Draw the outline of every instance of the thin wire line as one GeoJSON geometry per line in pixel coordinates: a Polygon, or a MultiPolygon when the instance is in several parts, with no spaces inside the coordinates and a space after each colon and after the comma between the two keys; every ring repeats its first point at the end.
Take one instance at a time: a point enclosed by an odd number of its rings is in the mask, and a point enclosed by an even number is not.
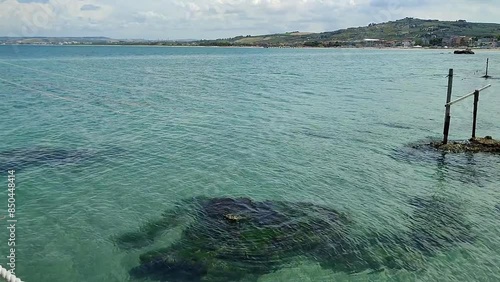
{"type": "MultiPolygon", "coordinates": [[[[20,65],[15,64],[0,60],[0,63],[3,64],[30,70],[39,73],[43,73],[51,75],[63,77],[81,81],[95,83],[108,86],[135,91],[139,91],[140,90],[134,87],[122,85],[117,84],[99,80],[95,80],[77,77],[63,74],[55,72],[48,71],[20,65]]],[[[153,105],[146,101],[145,102],[148,107],[159,109],[159,108],[153,105]]],[[[137,74],[131,73],[135,76],[137,74]]],[[[156,87],[154,90],[157,91],[156,87]]],[[[148,89],[152,89],[154,88],[150,88],[148,89]]]]}
{"type": "MultiPolygon", "coordinates": [[[[135,88],[128,86],[120,85],[103,81],[95,80],[88,79],[71,76],[54,72],[47,71],[29,67],[14,64],[3,61],[0,60],[0,63],[7,65],[10,65],[15,67],[27,69],[38,73],[44,73],[52,75],[57,76],[88,82],[96,83],[100,84],[114,87],[119,88],[137,91],[139,90],[135,88]]],[[[146,106],[158,110],[159,108],[154,106],[148,102],[146,100],[145,102],[146,106]]],[[[140,105],[138,104],[134,105],[134,104],[122,102],[122,104],[126,104],[130,106],[134,106],[139,107],[140,105]]],[[[38,91],[40,90],[35,90],[38,91]]]]}
{"type": "Polygon", "coordinates": [[[18,83],[1,78],[0,77],[0,81],[2,81],[5,83],[13,85],[29,90],[36,91],[42,94],[53,98],[66,100],[67,101],[75,102],[79,102],[79,101],[64,97],[60,96],[44,91],[32,88],[18,83]]]}
{"type": "MultiPolygon", "coordinates": [[[[39,92],[43,95],[46,95],[53,98],[61,99],[66,100],[72,102],[78,102],[89,105],[94,107],[98,107],[98,106],[87,103],[80,100],[76,100],[59,96],[51,93],[33,88],[17,83],[0,78],[0,81],[26,89],[39,92]]],[[[155,154],[149,153],[145,151],[138,150],[137,152],[141,153],[142,154],[147,154],[147,155],[156,157],[160,159],[169,160],[168,158],[159,154],[155,154]]],[[[133,115],[126,113],[110,110],[113,112],[120,114],[124,114],[129,116],[133,116],[133,115]]]]}
{"type": "Polygon", "coordinates": [[[107,82],[103,81],[87,79],[83,78],[76,77],[58,73],[42,70],[37,69],[29,67],[18,65],[10,63],[4,61],[0,61],[0,63],[20,68],[31,70],[36,72],[49,74],[62,77],[69,78],[82,81],[96,83],[119,88],[131,89],[138,90],[131,87],[125,86],[107,82]]]}
{"type": "MultiPolygon", "coordinates": [[[[87,102],[85,102],[81,100],[77,100],[60,96],[49,92],[37,89],[30,87],[11,81],[1,78],[0,77],[0,81],[2,81],[5,83],[13,85],[29,90],[38,92],[42,94],[43,95],[53,98],[65,100],[70,102],[86,104],[92,107],[98,107],[100,106],[93,105],[87,102]]],[[[133,116],[126,112],[117,111],[107,108],[108,109],[105,109],[118,114],[122,114],[131,116],[133,116]]]]}

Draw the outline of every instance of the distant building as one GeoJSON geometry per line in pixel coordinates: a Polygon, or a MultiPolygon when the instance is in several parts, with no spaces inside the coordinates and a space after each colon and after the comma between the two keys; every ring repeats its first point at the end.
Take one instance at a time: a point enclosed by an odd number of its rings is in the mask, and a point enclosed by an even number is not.
{"type": "Polygon", "coordinates": [[[493,38],[480,38],[479,40],[478,38],[477,45],[480,46],[487,46],[491,45],[494,41],[493,38]]]}
{"type": "Polygon", "coordinates": [[[408,40],[404,40],[402,43],[402,46],[405,48],[411,48],[413,45],[413,41],[408,40]]]}
{"type": "Polygon", "coordinates": [[[426,37],[422,37],[421,39],[422,45],[423,45],[425,46],[430,44],[430,38],[426,37]]]}
{"type": "Polygon", "coordinates": [[[472,45],[472,39],[471,37],[461,36],[452,36],[446,45],[454,47],[458,47],[469,46],[471,43],[472,45]]]}
{"type": "Polygon", "coordinates": [[[460,39],[460,46],[468,46],[472,43],[472,39],[471,37],[461,36],[460,39]]]}
{"type": "Polygon", "coordinates": [[[395,41],[385,41],[384,44],[385,47],[395,47],[397,46],[397,42],[395,41]]]}
{"type": "Polygon", "coordinates": [[[364,39],[363,41],[363,45],[366,47],[379,47],[382,42],[382,40],[378,39],[364,39]]]}

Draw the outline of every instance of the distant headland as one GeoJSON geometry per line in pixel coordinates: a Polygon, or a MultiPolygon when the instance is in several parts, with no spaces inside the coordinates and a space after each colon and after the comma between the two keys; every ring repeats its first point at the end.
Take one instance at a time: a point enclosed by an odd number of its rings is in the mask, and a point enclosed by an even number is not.
{"type": "Polygon", "coordinates": [[[460,47],[483,48],[500,48],[500,24],[492,23],[475,23],[464,20],[450,21],[429,20],[414,18],[405,18],[399,20],[380,23],[371,23],[367,26],[350,28],[333,31],[315,33],[295,31],[276,34],[261,35],[255,36],[247,35],[211,40],[122,40],[103,37],[0,37],[0,45],[22,44],[39,45],[140,45],[163,46],[208,46],[231,47],[273,47],[277,48],[306,47],[331,48],[338,47],[356,47],[361,48],[365,47],[388,48],[435,48],[460,47]]]}

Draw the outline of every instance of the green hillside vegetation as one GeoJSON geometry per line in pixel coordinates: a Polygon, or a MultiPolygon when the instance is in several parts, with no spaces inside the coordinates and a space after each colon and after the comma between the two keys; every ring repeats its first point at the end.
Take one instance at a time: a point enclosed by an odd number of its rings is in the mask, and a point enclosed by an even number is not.
{"type": "Polygon", "coordinates": [[[195,41],[195,44],[203,46],[287,46],[334,47],[361,41],[365,39],[378,39],[386,41],[396,41],[411,40],[428,42],[427,45],[441,45],[443,39],[448,39],[454,36],[465,36],[474,38],[476,40],[480,38],[500,38],[500,24],[486,23],[474,23],[463,20],[453,21],[426,20],[414,18],[406,18],[400,20],[377,24],[373,23],[364,27],[351,28],[328,32],[317,33],[291,32],[280,34],[276,34],[256,36],[241,36],[224,39],[195,41]]]}

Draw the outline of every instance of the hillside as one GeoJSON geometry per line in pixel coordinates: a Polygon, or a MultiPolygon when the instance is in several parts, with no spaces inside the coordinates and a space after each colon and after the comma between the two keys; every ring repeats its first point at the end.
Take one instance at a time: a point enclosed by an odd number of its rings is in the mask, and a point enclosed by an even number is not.
{"type": "Polygon", "coordinates": [[[417,45],[426,46],[474,47],[491,48],[500,47],[500,24],[492,23],[474,23],[463,20],[451,21],[427,20],[415,18],[404,18],[404,19],[382,23],[372,23],[367,26],[350,28],[333,31],[317,33],[295,31],[286,33],[252,36],[248,35],[214,40],[181,40],[173,41],[165,40],[155,41],[136,39],[113,39],[105,37],[0,37],[0,45],[11,44],[28,44],[57,45],[65,44],[98,45],[155,45],[178,46],[250,46],[273,47],[331,47],[350,46],[363,47],[367,46],[374,47],[395,47],[402,46],[409,47],[417,45]]]}
{"type": "Polygon", "coordinates": [[[239,46],[276,46],[280,45],[291,46],[298,46],[302,45],[309,46],[321,45],[331,47],[337,45],[343,45],[343,43],[361,41],[365,39],[378,39],[386,41],[419,40],[429,41],[433,39],[436,44],[440,40],[446,39],[456,36],[465,36],[478,39],[486,37],[493,38],[500,36],[500,24],[488,23],[477,23],[467,22],[463,20],[453,21],[426,20],[414,18],[406,18],[400,20],[377,24],[373,23],[368,26],[344,29],[329,32],[315,33],[294,32],[257,36],[241,36],[225,39],[197,41],[196,43],[200,45],[207,45],[228,46],[232,45],[239,46]]]}

